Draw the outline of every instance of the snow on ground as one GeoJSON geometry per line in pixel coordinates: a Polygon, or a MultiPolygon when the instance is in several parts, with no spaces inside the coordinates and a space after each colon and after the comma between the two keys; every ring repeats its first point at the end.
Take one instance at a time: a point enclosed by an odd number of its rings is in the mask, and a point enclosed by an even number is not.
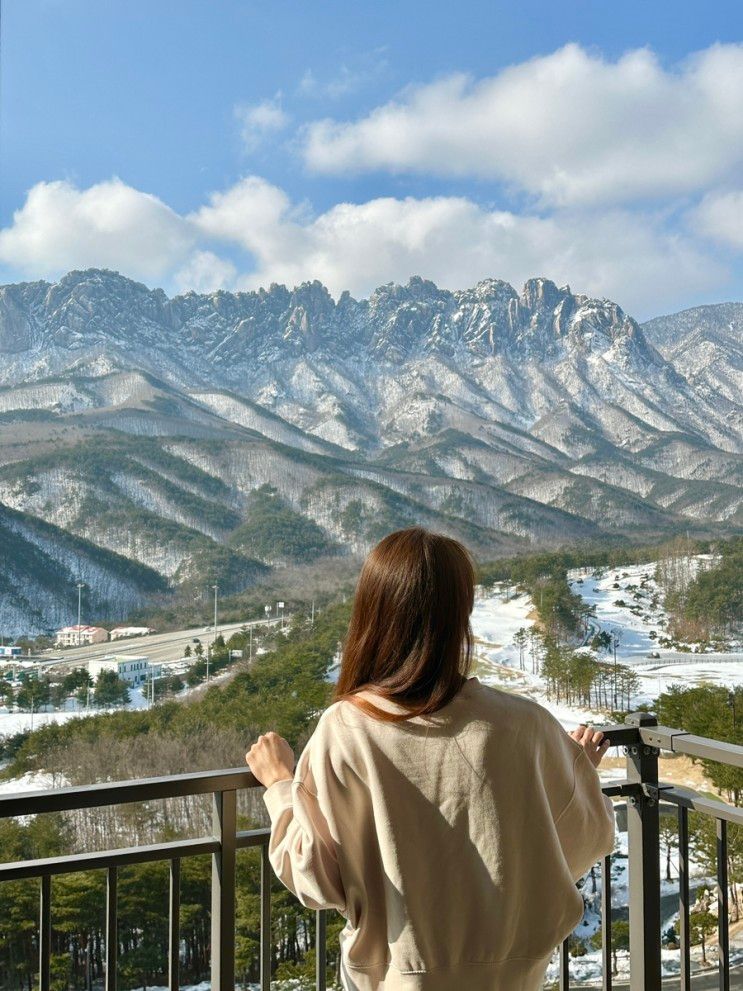
{"type": "MultiPolygon", "coordinates": [[[[617,662],[634,669],[639,681],[638,691],[633,698],[633,705],[650,704],[672,685],[710,683],[731,687],[743,684],[743,645],[734,642],[728,652],[695,652],[696,645],[687,644],[688,650],[660,646],[658,639],[667,635],[668,617],[661,605],[662,594],[654,579],[654,564],[648,563],[594,573],[579,568],[569,573],[570,586],[595,612],[589,636],[603,630],[618,637],[617,662]]],[[[543,680],[533,672],[529,645],[525,649],[524,670],[520,670],[520,651],[512,639],[520,628],[531,629],[534,622],[533,606],[528,595],[512,594],[512,587],[496,586],[491,592],[479,592],[472,615],[473,631],[477,639],[478,675],[485,683],[526,694],[547,707],[570,730],[583,721],[601,722],[606,717],[600,712],[557,704],[547,700],[543,680]]],[[[613,653],[602,651],[597,658],[607,663],[613,659],[613,653]]]]}
{"type": "MultiPolygon", "coordinates": [[[[0,737],[28,731],[53,723],[63,723],[69,720],[83,716],[94,715],[116,711],[117,709],[89,707],[78,704],[76,700],[68,699],[64,708],[59,710],[35,712],[21,711],[9,711],[4,706],[0,706],[0,737]]],[[[147,708],[150,704],[140,688],[130,687],[130,701],[126,709],[138,709],[147,708]]]]}
{"type": "Polygon", "coordinates": [[[551,711],[568,730],[576,728],[581,722],[605,722],[602,713],[583,708],[571,707],[551,701],[547,697],[543,680],[532,672],[533,661],[529,645],[525,646],[523,659],[524,669],[521,669],[521,653],[513,638],[519,629],[531,629],[534,625],[534,606],[528,594],[512,595],[512,587],[498,586],[491,592],[477,597],[471,619],[478,659],[477,674],[483,683],[531,697],[551,711]]]}
{"type": "MultiPolygon", "coordinates": [[[[66,786],[70,784],[69,780],[62,775],[39,771],[30,772],[18,777],[0,781],[0,798],[7,795],[13,795],[24,792],[47,791],[66,786]]],[[[33,819],[33,815],[22,815],[15,818],[18,822],[25,825],[33,819]]]]}
{"type": "MultiPolygon", "coordinates": [[[[619,636],[617,655],[619,663],[633,667],[640,681],[640,687],[633,703],[650,703],[673,684],[694,685],[704,683],[719,684],[730,688],[743,684],[743,650],[740,643],[734,643],[728,652],[696,651],[697,645],[687,644],[688,652],[659,645],[658,638],[667,636],[668,617],[662,606],[662,593],[654,578],[654,562],[593,573],[578,568],[568,574],[571,589],[595,609],[592,633],[603,630],[619,636]]],[[[610,660],[613,655],[604,652],[602,659],[610,660]]],[[[704,559],[701,555],[696,561],[697,568],[704,559]]]]}
{"type": "Polygon", "coordinates": [[[70,782],[61,775],[44,772],[28,772],[22,776],[6,780],[0,780],[0,795],[13,794],[28,791],[34,791],[49,790],[66,785],[70,782]]]}

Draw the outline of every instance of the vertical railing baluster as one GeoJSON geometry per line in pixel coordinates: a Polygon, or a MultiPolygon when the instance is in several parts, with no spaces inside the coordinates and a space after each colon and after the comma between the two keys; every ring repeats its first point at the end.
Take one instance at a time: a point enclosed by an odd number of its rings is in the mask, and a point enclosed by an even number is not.
{"type": "Polygon", "coordinates": [[[601,897],[602,943],[602,991],[612,991],[612,934],[611,911],[611,854],[602,860],[601,871],[602,890],[601,897]]]}
{"type": "Polygon", "coordinates": [[[118,901],[117,897],[118,885],[118,875],[116,866],[112,866],[107,869],[106,905],[106,939],[105,950],[106,958],[105,991],[116,991],[117,985],[118,955],[118,901]]]}
{"type": "Polygon", "coordinates": [[[181,863],[179,858],[173,858],[170,863],[169,894],[169,966],[168,971],[169,975],[168,982],[169,991],[179,991],[180,983],[180,883],[181,863]]]}
{"type": "Polygon", "coordinates": [[[569,936],[561,944],[559,950],[559,960],[560,964],[559,979],[559,991],[569,991],[570,987],[569,956],[569,936]]]}
{"type": "Polygon", "coordinates": [[[50,991],[51,928],[51,875],[43,875],[40,880],[39,946],[39,991],[50,991]]]}
{"type": "Polygon", "coordinates": [[[272,872],[268,852],[268,838],[261,848],[260,906],[260,991],[270,991],[271,979],[271,886],[272,872]]]}
{"type": "Polygon", "coordinates": [[[642,742],[638,730],[657,726],[656,718],[647,713],[639,712],[626,716],[626,723],[638,729],[636,742],[627,747],[627,780],[634,788],[627,805],[629,891],[630,986],[634,990],[654,991],[661,987],[660,852],[658,796],[658,750],[642,742]]]}
{"type": "Polygon", "coordinates": [[[680,805],[678,809],[679,889],[679,935],[680,957],[680,991],[691,991],[690,942],[689,914],[690,910],[689,877],[689,843],[688,810],[680,805]]]}
{"type": "Polygon", "coordinates": [[[719,983],[720,991],[729,991],[730,984],[729,961],[728,890],[728,838],[727,821],[718,818],[717,823],[717,874],[718,896],[718,939],[719,983]]]}
{"type": "Polygon", "coordinates": [[[213,796],[213,834],[219,841],[219,849],[212,857],[211,962],[211,991],[234,991],[235,945],[235,878],[236,856],[236,791],[215,792],[213,796]]]}
{"type": "Polygon", "coordinates": [[[318,910],[316,913],[316,991],[326,991],[327,957],[327,914],[325,910],[318,910]]]}

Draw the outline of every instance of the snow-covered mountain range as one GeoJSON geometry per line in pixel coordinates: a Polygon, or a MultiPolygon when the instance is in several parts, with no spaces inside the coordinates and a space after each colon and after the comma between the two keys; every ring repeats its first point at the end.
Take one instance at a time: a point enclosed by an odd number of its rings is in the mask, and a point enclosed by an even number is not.
{"type": "MultiPolygon", "coordinates": [[[[487,280],[468,290],[449,292],[421,279],[379,288],[365,301],[343,294],[336,302],[319,282],[247,293],[186,294],[172,299],[109,271],[71,272],[56,284],[38,282],[0,287],[0,502],[28,524],[57,528],[60,540],[75,538],[148,569],[149,580],[180,584],[219,574],[236,588],[273,564],[301,554],[295,543],[260,539],[261,527],[305,533],[313,554],[365,549],[385,529],[419,520],[465,538],[481,556],[494,556],[527,546],[626,535],[649,539],[680,529],[736,528],[743,522],[741,475],[743,440],[741,304],[702,307],[640,326],[614,303],[578,295],[545,279],[530,279],[520,293],[503,281],[487,280]]],[[[10,524],[0,517],[0,541],[10,524]]]]}

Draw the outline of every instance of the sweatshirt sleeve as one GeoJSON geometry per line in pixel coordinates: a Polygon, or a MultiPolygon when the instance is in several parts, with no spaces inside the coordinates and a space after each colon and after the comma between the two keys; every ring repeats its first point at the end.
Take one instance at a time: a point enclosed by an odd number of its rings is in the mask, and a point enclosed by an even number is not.
{"type": "Polygon", "coordinates": [[[313,909],[334,908],[344,913],[346,899],[340,875],[336,845],[331,831],[330,812],[318,795],[316,776],[322,774],[322,767],[312,767],[322,759],[319,742],[313,737],[300,757],[293,780],[277,781],[266,790],[263,797],[271,820],[271,834],[269,844],[269,860],[280,881],[307,907],[313,909]]]}
{"type": "Polygon", "coordinates": [[[576,744],[578,750],[573,761],[573,789],[567,804],[554,822],[561,847],[572,876],[577,881],[599,860],[613,851],[615,832],[615,818],[611,800],[602,793],[598,772],[582,749],[576,744]]]}

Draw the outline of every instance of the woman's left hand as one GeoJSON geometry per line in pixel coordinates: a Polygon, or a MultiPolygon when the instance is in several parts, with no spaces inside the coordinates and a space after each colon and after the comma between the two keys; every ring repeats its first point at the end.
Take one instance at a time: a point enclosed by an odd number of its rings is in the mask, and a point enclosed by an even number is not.
{"type": "Polygon", "coordinates": [[[294,770],[294,754],[288,742],[276,733],[272,731],[260,736],[246,754],[246,762],[254,775],[265,787],[269,787],[276,782],[282,780],[292,779],[294,770]]]}

